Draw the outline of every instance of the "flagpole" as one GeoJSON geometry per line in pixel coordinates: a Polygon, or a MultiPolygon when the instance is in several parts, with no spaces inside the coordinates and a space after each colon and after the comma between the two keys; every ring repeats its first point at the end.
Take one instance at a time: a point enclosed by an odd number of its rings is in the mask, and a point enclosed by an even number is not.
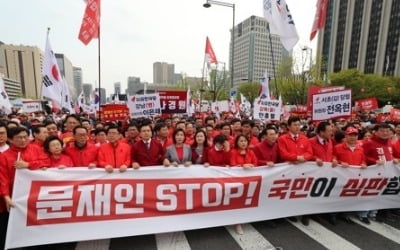
{"type": "Polygon", "coordinates": [[[99,88],[98,92],[99,96],[99,104],[98,109],[100,113],[101,97],[101,49],[100,28],[100,24],[98,27],[98,76],[99,88]]]}
{"type": "Polygon", "coordinates": [[[204,82],[205,72],[206,56],[204,56],[203,65],[202,75],[202,79],[200,93],[200,102],[199,106],[200,108],[199,112],[201,113],[202,103],[202,97],[204,90],[204,82]]]}
{"type": "Polygon", "coordinates": [[[269,41],[271,53],[272,60],[273,72],[275,87],[275,91],[276,97],[277,99],[279,95],[278,91],[278,87],[276,77],[275,62],[273,50],[272,45],[271,33],[270,32],[269,23],[267,26],[269,41]]]}

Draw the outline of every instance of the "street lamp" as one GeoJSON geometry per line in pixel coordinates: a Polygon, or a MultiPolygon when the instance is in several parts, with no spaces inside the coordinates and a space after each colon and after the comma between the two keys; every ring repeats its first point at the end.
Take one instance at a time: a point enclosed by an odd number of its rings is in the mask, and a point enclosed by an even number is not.
{"type": "Polygon", "coordinates": [[[221,6],[228,7],[232,8],[233,14],[232,28],[231,43],[231,68],[231,88],[233,88],[234,82],[234,78],[233,80],[234,74],[234,65],[233,67],[234,61],[234,45],[235,25],[235,4],[233,3],[228,3],[219,1],[207,0],[206,1],[203,5],[204,8],[209,8],[213,5],[217,5],[221,6]]]}

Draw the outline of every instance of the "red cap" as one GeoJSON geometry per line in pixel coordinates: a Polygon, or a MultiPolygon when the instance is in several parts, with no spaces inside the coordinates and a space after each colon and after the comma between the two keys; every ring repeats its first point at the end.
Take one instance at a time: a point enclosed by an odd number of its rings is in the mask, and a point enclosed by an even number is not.
{"type": "Polygon", "coordinates": [[[347,135],[352,134],[358,134],[358,130],[356,128],[352,127],[348,127],[345,132],[347,135]]]}

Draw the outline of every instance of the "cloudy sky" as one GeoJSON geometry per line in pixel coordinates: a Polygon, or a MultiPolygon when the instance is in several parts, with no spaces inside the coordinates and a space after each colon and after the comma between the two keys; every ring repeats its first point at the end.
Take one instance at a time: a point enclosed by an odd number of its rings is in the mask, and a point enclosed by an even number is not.
{"type": "MultiPolygon", "coordinates": [[[[232,8],[223,7],[215,5],[208,9],[201,7],[206,0],[102,0],[101,12],[101,47],[102,87],[107,88],[107,95],[111,93],[114,82],[121,82],[124,90],[128,76],[138,76],[143,81],[152,82],[152,66],[154,61],[162,61],[175,64],[176,73],[183,72],[190,76],[200,76],[204,57],[205,37],[209,36],[214,50],[219,61],[228,62],[229,54],[230,29],[232,25],[232,8]]],[[[95,83],[98,74],[97,57],[97,40],[93,40],[87,47],[77,39],[85,7],[84,0],[1,0],[0,16],[2,20],[0,24],[0,41],[8,44],[37,46],[44,51],[47,27],[51,27],[50,40],[54,51],[65,54],[69,58],[73,65],[82,68],[84,83],[95,83]]],[[[292,13],[300,38],[299,42],[293,52],[297,60],[301,60],[301,47],[308,46],[315,49],[317,38],[310,44],[309,36],[315,12],[316,0],[286,0],[292,13]]],[[[228,2],[236,4],[236,24],[253,15],[262,16],[262,0],[232,0],[228,2]]]]}

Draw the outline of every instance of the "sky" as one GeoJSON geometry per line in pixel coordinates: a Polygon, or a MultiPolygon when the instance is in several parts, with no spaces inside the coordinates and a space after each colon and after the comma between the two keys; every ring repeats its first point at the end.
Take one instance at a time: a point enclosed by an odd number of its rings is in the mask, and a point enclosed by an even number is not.
{"type": "MultiPolygon", "coordinates": [[[[101,5],[101,84],[107,91],[107,95],[112,94],[114,82],[121,82],[122,90],[126,88],[128,76],[140,77],[142,81],[153,82],[153,62],[160,61],[175,64],[175,73],[184,73],[188,76],[201,76],[206,36],[208,36],[218,60],[229,64],[229,53],[230,31],[232,24],[232,8],[214,5],[209,8],[202,7],[206,0],[102,0],[101,5]]],[[[45,46],[47,27],[51,27],[50,40],[54,52],[65,54],[75,67],[82,67],[84,83],[98,83],[98,40],[93,40],[86,46],[77,38],[85,8],[85,0],[0,0],[0,40],[6,44],[38,46],[43,51],[45,46]]],[[[301,60],[301,49],[305,46],[312,48],[314,57],[316,53],[316,38],[310,44],[309,37],[315,13],[317,0],[286,0],[292,14],[300,39],[298,43],[293,50],[293,55],[296,61],[301,60]]],[[[262,0],[230,0],[225,2],[234,3],[236,7],[235,18],[236,25],[252,15],[263,16],[262,0]]]]}

